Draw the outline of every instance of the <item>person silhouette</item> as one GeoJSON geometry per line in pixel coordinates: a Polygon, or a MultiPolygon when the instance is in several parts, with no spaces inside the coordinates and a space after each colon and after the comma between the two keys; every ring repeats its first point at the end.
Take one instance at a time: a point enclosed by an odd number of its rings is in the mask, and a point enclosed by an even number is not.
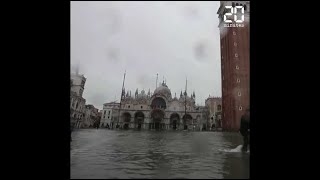
{"type": "Polygon", "coordinates": [[[250,108],[246,109],[244,116],[243,114],[241,118],[240,128],[240,132],[243,137],[243,143],[242,152],[247,152],[248,148],[248,145],[250,145],[250,109],[248,109],[250,108]]]}

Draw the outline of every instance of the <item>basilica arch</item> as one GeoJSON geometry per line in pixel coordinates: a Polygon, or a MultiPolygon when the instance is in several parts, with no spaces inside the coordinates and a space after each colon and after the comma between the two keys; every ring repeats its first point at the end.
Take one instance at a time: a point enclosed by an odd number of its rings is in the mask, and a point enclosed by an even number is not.
{"type": "Polygon", "coordinates": [[[143,124],[144,124],[145,115],[144,114],[142,111],[137,111],[134,116],[134,127],[138,129],[141,129],[143,124]]]}
{"type": "Polygon", "coordinates": [[[159,130],[164,129],[165,125],[163,120],[165,115],[165,113],[160,109],[154,109],[151,113],[151,123],[149,128],[152,129],[154,129],[159,130]]]}
{"type": "Polygon", "coordinates": [[[123,124],[124,122],[123,128],[125,129],[129,129],[129,125],[131,120],[131,114],[129,112],[125,112],[122,114],[123,124]]]}
{"type": "Polygon", "coordinates": [[[170,117],[170,129],[171,129],[175,130],[178,129],[180,122],[179,124],[180,118],[180,117],[178,113],[172,113],[170,117]]]}
{"type": "Polygon", "coordinates": [[[184,130],[188,129],[189,128],[187,127],[192,125],[192,116],[189,114],[187,114],[183,116],[183,120],[184,130]]]}
{"type": "Polygon", "coordinates": [[[160,97],[156,97],[152,100],[151,104],[151,108],[154,109],[165,109],[167,108],[167,104],[164,98],[160,97]]]}

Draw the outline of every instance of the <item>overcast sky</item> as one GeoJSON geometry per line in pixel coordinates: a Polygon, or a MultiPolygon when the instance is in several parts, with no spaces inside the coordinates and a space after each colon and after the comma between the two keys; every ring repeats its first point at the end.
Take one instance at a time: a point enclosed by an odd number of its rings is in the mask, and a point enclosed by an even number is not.
{"type": "Polygon", "coordinates": [[[208,95],[221,97],[220,40],[217,11],[221,2],[208,1],[166,2],[162,1],[154,2],[130,1],[100,2],[71,1],[71,71],[74,71],[75,64],[80,66],[79,70],[87,79],[83,96],[86,100],[86,104],[92,104],[101,110],[104,103],[120,99],[124,71],[126,70],[125,88],[133,94],[138,87],[139,93],[143,88],[147,93],[149,89],[153,92],[156,86],[156,74],[159,73],[159,83],[165,78],[173,97],[176,93],[179,98],[181,90],[185,90],[186,76],[188,80],[188,94],[195,90],[196,104],[203,105],[208,95]]]}

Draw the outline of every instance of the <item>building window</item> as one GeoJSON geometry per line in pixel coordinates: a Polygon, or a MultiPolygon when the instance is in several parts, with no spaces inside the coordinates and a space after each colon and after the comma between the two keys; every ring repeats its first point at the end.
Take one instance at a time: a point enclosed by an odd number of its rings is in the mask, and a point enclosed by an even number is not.
{"type": "Polygon", "coordinates": [[[130,108],[130,105],[127,107],[130,108]]]}
{"type": "Polygon", "coordinates": [[[221,109],[221,105],[218,105],[217,108],[219,112],[221,109]]]}
{"type": "Polygon", "coordinates": [[[108,115],[110,115],[110,111],[108,111],[108,115]]]}
{"type": "Polygon", "coordinates": [[[233,31],[233,35],[236,35],[236,33],[237,32],[233,31]]]}
{"type": "Polygon", "coordinates": [[[234,46],[237,46],[237,44],[238,43],[234,42],[234,46]]]}
{"type": "Polygon", "coordinates": [[[238,54],[236,52],[235,55],[236,59],[238,56],[238,54]]]}
{"type": "Polygon", "coordinates": [[[242,111],[242,106],[239,106],[239,110],[242,111]]]}
{"type": "Polygon", "coordinates": [[[143,106],[141,106],[141,109],[143,109],[143,106]]]}
{"type": "Polygon", "coordinates": [[[105,115],[103,117],[105,120],[105,115]]]}
{"type": "Polygon", "coordinates": [[[241,96],[241,92],[238,92],[238,96],[241,96]]]}
{"type": "Polygon", "coordinates": [[[108,115],[108,120],[110,118],[108,115]]]}
{"type": "Polygon", "coordinates": [[[240,83],[240,79],[238,77],[237,79],[237,83],[240,83]]]}
{"type": "Polygon", "coordinates": [[[244,11],[246,11],[247,7],[248,6],[244,5],[244,11]]]}
{"type": "Polygon", "coordinates": [[[106,113],[106,111],[104,111],[104,116],[106,113]]]}
{"type": "Polygon", "coordinates": [[[239,70],[239,66],[237,65],[236,64],[236,69],[239,70]]]}
{"type": "Polygon", "coordinates": [[[232,7],[235,7],[235,3],[233,1],[232,3],[232,7]]]}

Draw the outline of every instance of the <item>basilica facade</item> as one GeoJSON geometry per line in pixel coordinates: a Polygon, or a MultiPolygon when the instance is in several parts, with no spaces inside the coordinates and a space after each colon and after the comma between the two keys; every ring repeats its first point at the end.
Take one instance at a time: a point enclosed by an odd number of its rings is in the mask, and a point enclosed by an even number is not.
{"type": "Polygon", "coordinates": [[[208,112],[205,107],[195,105],[195,95],[194,91],[189,97],[186,92],[180,94],[178,99],[175,94],[173,98],[170,90],[164,81],[160,86],[155,89],[152,94],[150,90],[146,93],[143,89],[140,93],[137,88],[133,96],[130,91],[126,91],[123,89],[121,101],[121,107],[113,110],[114,117],[109,122],[105,122],[104,125],[109,124],[107,125],[114,128],[118,124],[120,128],[127,129],[147,129],[154,130],[152,129],[165,130],[202,130],[206,128],[208,119],[208,112]],[[121,117],[117,118],[117,114],[121,117]]]}

